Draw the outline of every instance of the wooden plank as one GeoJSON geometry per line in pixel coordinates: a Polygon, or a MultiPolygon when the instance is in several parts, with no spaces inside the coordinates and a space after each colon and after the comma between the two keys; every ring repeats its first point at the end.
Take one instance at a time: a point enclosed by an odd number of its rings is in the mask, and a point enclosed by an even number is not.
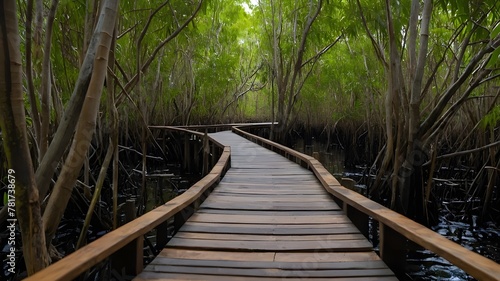
{"type": "Polygon", "coordinates": [[[302,211],[269,211],[247,210],[243,210],[221,209],[210,209],[198,209],[197,213],[218,214],[222,214],[245,215],[261,215],[280,216],[284,216],[305,215],[314,216],[319,215],[317,216],[330,215],[338,215],[343,214],[343,210],[327,211],[310,211],[306,210],[302,211]]]}
{"type": "Polygon", "coordinates": [[[173,247],[164,249],[158,256],[159,257],[186,259],[220,260],[235,261],[244,261],[285,262],[311,262],[315,263],[326,262],[342,262],[365,261],[371,261],[380,260],[379,256],[374,251],[368,252],[320,252],[314,253],[292,252],[281,253],[279,252],[243,252],[220,251],[199,250],[175,248],[173,247]]]}
{"type": "Polygon", "coordinates": [[[247,223],[274,224],[326,224],[330,223],[334,224],[339,223],[349,223],[350,221],[348,218],[342,215],[330,216],[274,216],[270,215],[268,216],[260,215],[262,216],[248,215],[234,215],[212,214],[194,214],[190,219],[191,222],[204,222],[227,223],[247,223]]]}
{"type": "Polygon", "coordinates": [[[198,224],[187,222],[181,229],[181,231],[188,232],[220,233],[233,234],[251,234],[296,235],[327,234],[356,234],[360,232],[352,225],[348,224],[343,225],[341,224],[333,226],[317,225],[318,227],[310,227],[315,225],[301,226],[298,228],[283,227],[286,225],[248,225],[244,224],[240,225],[232,224],[219,224],[215,225],[211,224],[198,224]]]}
{"type": "Polygon", "coordinates": [[[322,190],[317,189],[312,187],[310,189],[307,185],[295,186],[274,186],[271,184],[265,184],[267,185],[255,186],[241,186],[243,185],[231,187],[223,186],[225,187],[216,188],[216,191],[221,192],[240,192],[244,193],[246,192],[250,193],[267,194],[274,194],[278,195],[283,193],[284,194],[313,194],[330,195],[322,190]]]}
{"type": "Polygon", "coordinates": [[[237,175],[239,174],[244,175],[248,174],[275,175],[297,175],[301,174],[308,175],[312,175],[312,172],[308,170],[296,165],[292,166],[289,167],[291,168],[274,167],[272,170],[263,168],[255,168],[251,169],[245,168],[231,168],[231,170],[225,175],[232,175],[236,174],[237,175]]]}
{"type": "Polygon", "coordinates": [[[289,174],[283,175],[269,174],[253,173],[249,174],[247,173],[243,174],[239,174],[229,173],[224,176],[223,182],[226,182],[230,180],[238,180],[244,182],[251,182],[257,180],[267,180],[265,181],[274,180],[287,180],[291,182],[300,181],[310,181],[315,183],[318,182],[316,177],[312,173],[304,174],[289,174]]]}
{"type": "Polygon", "coordinates": [[[209,197],[201,206],[202,208],[223,209],[246,210],[288,210],[292,211],[305,210],[303,211],[312,210],[340,210],[339,206],[332,202],[324,203],[312,204],[296,203],[278,202],[274,202],[258,204],[254,204],[251,202],[244,203],[240,202],[220,202],[212,201],[209,197]]]}
{"type": "MultiPolygon", "coordinates": [[[[216,275],[212,274],[208,275],[198,274],[189,274],[154,272],[143,272],[138,277],[134,278],[134,281],[145,281],[149,280],[162,281],[185,281],[189,280],[228,281],[261,281],[265,280],[272,281],[283,281],[283,277],[261,277],[239,276],[234,275],[230,276],[224,275],[216,275]]],[[[395,277],[386,276],[376,277],[356,277],[355,279],[348,277],[330,278],[314,278],[315,281],[328,281],[332,280],[337,281],[395,281],[399,280],[395,277]]],[[[303,281],[305,277],[295,277],[297,278],[290,277],[285,280],[292,281],[303,281]]]]}
{"type": "Polygon", "coordinates": [[[221,181],[224,183],[245,183],[249,182],[256,183],[270,183],[268,182],[274,183],[287,184],[285,183],[296,184],[296,183],[303,184],[315,184],[317,180],[311,179],[301,179],[297,178],[294,180],[295,179],[283,178],[276,178],[274,177],[270,179],[264,178],[254,178],[250,179],[246,178],[247,179],[241,178],[226,178],[226,177],[221,181]]]}
{"type": "MultiPolygon", "coordinates": [[[[249,223],[225,223],[203,222],[194,222],[189,220],[181,228],[182,232],[184,227],[195,226],[200,226],[212,228],[232,227],[244,229],[254,229],[258,228],[265,229],[277,229],[277,228],[286,230],[287,229],[308,229],[315,230],[313,229],[336,228],[348,228],[357,229],[350,223],[339,223],[331,224],[333,223],[315,224],[314,223],[308,224],[271,224],[249,223]]],[[[355,232],[359,234],[359,231],[355,232]]]]}
{"type": "Polygon", "coordinates": [[[229,186],[230,187],[237,187],[241,188],[246,187],[257,187],[261,186],[265,188],[273,187],[274,188],[296,188],[301,189],[308,188],[312,188],[316,190],[320,190],[327,193],[318,183],[314,183],[306,185],[302,183],[300,185],[281,183],[283,184],[275,183],[256,183],[248,182],[240,183],[220,182],[218,186],[219,187],[229,186]]]}
{"type": "Polygon", "coordinates": [[[324,193],[320,191],[314,190],[308,190],[274,189],[260,189],[238,188],[220,188],[213,191],[219,194],[236,195],[240,194],[241,195],[265,195],[263,196],[272,195],[305,195],[303,196],[312,195],[323,195],[324,193]]]}
{"type": "MultiPolygon", "coordinates": [[[[312,262],[278,262],[256,261],[207,260],[205,259],[179,259],[173,258],[159,257],[154,260],[150,265],[193,266],[211,267],[248,268],[286,269],[301,270],[331,270],[335,269],[337,270],[356,269],[360,270],[369,269],[386,269],[387,267],[383,261],[379,260],[360,261],[340,262],[318,262],[320,263],[312,262]]],[[[154,267],[148,270],[154,271],[154,267]]],[[[245,255],[245,252],[240,254],[245,255]]]]}
{"type": "Polygon", "coordinates": [[[149,271],[170,273],[199,274],[235,276],[262,277],[275,277],[286,278],[295,277],[308,278],[321,277],[325,278],[346,277],[361,277],[384,276],[393,276],[392,270],[387,269],[371,269],[361,270],[357,269],[353,270],[348,269],[344,270],[293,270],[269,268],[253,268],[249,269],[243,268],[229,268],[193,266],[174,266],[152,265],[149,271]]]}
{"type": "Polygon", "coordinates": [[[202,250],[184,249],[172,247],[168,247],[159,253],[158,257],[172,258],[183,259],[194,259],[211,260],[234,261],[255,261],[272,262],[274,261],[275,253],[273,252],[247,252],[243,254],[241,252],[223,251],[212,251],[202,250]]]}
{"type": "Polygon", "coordinates": [[[168,246],[193,248],[200,249],[214,249],[240,251],[318,251],[341,252],[371,251],[373,249],[371,244],[366,240],[329,240],[307,241],[251,241],[239,240],[241,241],[206,239],[187,239],[174,237],[169,241],[168,246]]]}
{"type": "Polygon", "coordinates": [[[319,203],[332,204],[331,199],[325,198],[310,198],[307,196],[270,196],[254,197],[250,198],[245,196],[230,196],[212,195],[209,200],[207,198],[208,203],[213,201],[218,202],[247,202],[251,201],[252,203],[257,202],[279,202],[302,203],[310,203],[314,204],[319,203]]]}
{"type": "Polygon", "coordinates": [[[234,234],[207,233],[187,232],[180,231],[174,236],[178,238],[193,239],[225,240],[242,241],[311,241],[341,240],[363,240],[366,238],[361,234],[340,234],[332,235],[334,234],[312,235],[278,235],[280,236],[272,235],[265,235],[243,234],[234,235],[234,234]]]}
{"type": "Polygon", "coordinates": [[[312,199],[316,199],[332,200],[331,197],[325,194],[276,194],[271,191],[267,194],[251,194],[242,193],[240,194],[224,192],[216,191],[212,192],[210,196],[222,196],[234,198],[247,199],[245,200],[259,199],[263,197],[274,198],[290,199],[303,198],[310,200],[312,199]]]}
{"type": "Polygon", "coordinates": [[[372,251],[368,252],[317,252],[313,254],[309,253],[298,253],[300,252],[290,253],[278,252],[275,254],[274,261],[277,262],[311,262],[315,263],[328,262],[341,262],[364,261],[371,261],[380,260],[380,258],[375,252],[372,251]]]}

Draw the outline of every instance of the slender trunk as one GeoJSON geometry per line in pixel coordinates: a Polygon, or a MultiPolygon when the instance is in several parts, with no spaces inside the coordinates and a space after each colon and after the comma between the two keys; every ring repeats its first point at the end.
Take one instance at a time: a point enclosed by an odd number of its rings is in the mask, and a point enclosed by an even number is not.
{"type": "MultiPolygon", "coordinates": [[[[32,42],[33,36],[32,32],[33,20],[33,0],[27,0],[26,31],[26,35],[25,42],[26,46],[25,49],[26,65],[25,70],[27,82],[27,89],[30,105],[31,117],[33,121],[33,125],[35,132],[37,143],[41,142],[40,141],[40,136],[41,124],[40,117],[37,104],[37,99],[35,93],[35,88],[33,78],[32,48],[32,42]]],[[[41,157],[37,160],[41,161],[41,157]]]]}
{"type": "Polygon", "coordinates": [[[115,25],[118,4],[118,0],[107,0],[103,6],[102,12],[104,21],[101,35],[101,39],[96,54],[92,76],[80,116],[71,148],[55,186],[46,208],[43,218],[47,241],[51,241],[56,231],[70,197],[78,176],[82,167],[85,156],[87,154],[95,129],[102,91],[107,71],[108,62],[108,58],[113,32],[115,25]]]}
{"type": "Polygon", "coordinates": [[[89,85],[94,65],[93,65],[97,47],[100,39],[104,21],[104,15],[102,12],[84,61],[80,69],[78,80],[76,81],[74,90],[66,108],[62,119],[43,159],[40,159],[40,164],[36,171],[35,176],[41,199],[44,198],[48,191],[55,170],[58,165],[61,158],[73,135],[89,85]]]}
{"type": "MultiPolygon", "coordinates": [[[[5,0],[0,5],[0,118],[0,126],[2,134],[4,149],[9,167],[9,184],[8,188],[9,202],[9,213],[16,216],[21,230],[24,259],[29,276],[49,265],[49,258],[46,248],[46,241],[42,226],[39,196],[36,185],[31,156],[29,150],[24,107],[22,81],[22,62],[20,50],[20,39],[19,35],[15,0],[5,0]],[[15,212],[12,204],[15,198],[15,212]]],[[[16,219],[10,218],[9,225],[16,225],[16,219]]]]}
{"type": "MultiPolygon", "coordinates": [[[[399,60],[399,56],[397,50],[396,41],[392,19],[390,5],[390,1],[386,0],[386,12],[387,22],[389,29],[389,36],[390,60],[388,69],[386,69],[387,73],[388,81],[387,93],[385,99],[385,109],[386,145],[385,152],[381,167],[376,178],[371,192],[377,191],[380,185],[381,180],[388,168],[390,164],[396,156],[395,148],[394,119],[393,121],[395,99],[398,89],[396,85],[396,82],[398,78],[397,71],[397,64],[399,60]]],[[[393,188],[393,193],[397,191],[393,188]]]]}
{"type": "Polygon", "coordinates": [[[95,23],[96,19],[96,14],[98,10],[98,1],[96,0],[86,0],[85,22],[84,27],[84,35],[83,48],[81,53],[80,64],[82,64],[84,59],[84,57],[88,50],[94,28],[95,23]]]}
{"type": "MultiPolygon", "coordinates": [[[[283,117],[287,126],[288,126],[293,107],[297,101],[298,95],[300,91],[300,87],[297,87],[297,79],[301,77],[302,68],[304,67],[303,63],[304,59],[303,59],[306,47],[306,42],[312,26],[315,21],[319,15],[323,4],[322,0],[319,0],[317,6],[312,15],[308,15],[307,21],[301,36],[301,41],[299,47],[297,51],[297,55],[292,72],[292,76],[290,81],[288,103],[286,111],[283,117]]],[[[285,127],[286,131],[289,128],[285,127]]]]}
{"type": "Polygon", "coordinates": [[[110,119],[111,134],[111,138],[110,142],[114,149],[113,154],[113,164],[112,162],[113,169],[112,182],[113,204],[113,229],[116,229],[118,226],[117,218],[118,208],[118,198],[119,152],[118,146],[119,140],[119,127],[118,125],[119,121],[119,117],[116,105],[115,97],[116,93],[115,88],[115,80],[112,74],[114,70],[115,66],[115,54],[117,35],[118,29],[115,25],[114,33],[109,56],[108,79],[107,77],[108,85],[108,108],[110,119]]]}
{"type": "MultiPolygon", "coordinates": [[[[487,214],[493,195],[494,188],[496,183],[497,176],[497,172],[500,166],[500,160],[496,160],[495,155],[497,154],[496,147],[492,146],[489,151],[491,168],[488,170],[488,183],[486,189],[484,198],[482,214],[483,220],[487,214]]],[[[495,139],[494,129],[493,126],[490,126],[490,142],[493,143],[495,139]]]]}
{"type": "Polygon", "coordinates": [[[39,158],[43,158],[48,148],[50,123],[50,110],[51,84],[51,77],[52,77],[50,64],[52,40],[53,25],[58,4],[58,0],[52,0],[51,7],[47,19],[47,23],[45,28],[46,32],[44,46],[44,53],[42,65],[42,73],[41,96],[41,104],[42,108],[41,113],[42,121],[41,125],[39,149],[40,149],[39,158]]]}
{"type": "Polygon", "coordinates": [[[95,190],[90,204],[86,216],[76,247],[78,249],[86,244],[86,236],[94,211],[96,205],[100,198],[101,191],[106,177],[106,173],[112,158],[114,150],[115,150],[113,146],[111,139],[110,143],[105,157],[97,180],[95,190]]]}
{"type": "Polygon", "coordinates": [[[62,118],[63,110],[63,106],[61,96],[59,91],[57,87],[56,80],[53,72],[51,69],[51,77],[52,83],[51,81],[52,87],[52,103],[54,108],[55,116],[55,122],[54,120],[55,127],[59,126],[60,123],[62,118]]]}
{"type": "MultiPolygon", "coordinates": [[[[411,72],[409,105],[407,118],[399,118],[400,121],[406,124],[405,130],[406,136],[405,136],[406,147],[404,152],[401,177],[401,199],[404,214],[419,220],[423,218],[424,199],[421,190],[423,186],[421,175],[424,154],[421,146],[421,142],[417,135],[417,133],[420,123],[420,106],[422,98],[423,75],[425,70],[427,55],[429,32],[429,26],[432,10],[432,0],[425,0],[420,25],[419,51],[416,54],[416,42],[411,38],[416,37],[416,29],[410,31],[414,34],[410,37],[409,56],[413,58],[410,66],[411,72]]],[[[419,8],[412,6],[412,18],[418,18],[420,13],[419,8]]],[[[412,3],[418,7],[418,4],[412,3]]]]}

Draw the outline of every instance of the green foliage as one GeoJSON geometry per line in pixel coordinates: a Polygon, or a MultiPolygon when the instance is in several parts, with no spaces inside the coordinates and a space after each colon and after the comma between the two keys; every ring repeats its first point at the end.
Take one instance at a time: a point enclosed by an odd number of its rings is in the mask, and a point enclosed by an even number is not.
{"type": "Polygon", "coordinates": [[[480,126],[483,129],[492,128],[496,127],[498,123],[500,120],[500,105],[497,105],[487,114],[481,119],[480,126]]]}
{"type": "MultiPolygon", "coordinates": [[[[233,1],[205,0],[200,11],[193,22],[159,52],[150,67],[142,73],[140,87],[128,94],[149,117],[151,122],[163,124],[176,124],[189,117],[193,123],[226,121],[237,115],[241,118],[271,118],[274,74],[272,68],[273,53],[271,24],[275,23],[281,51],[278,55],[284,66],[291,65],[296,55],[302,29],[318,0],[273,0],[263,1],[237,0],[233,1]],[[236,97],[251,84],[244,78],[259,65],[263,65],[256,75],[255,85],[266,85],[258,92],[249,92],[236,100],[236,97]]],[[[361,22],[361,14],[356,1],[326,1],[307,39],[304,60],[309,59],[342,34],[342,40],[315,63],[306,65],[301,80],[311,70],[299,96],[299,105],[294,112],[299,119],[316,112],[321,122],[332,122],[339,118],[361,118],[369,112],[377,112],[383,103],[386,81],[384,69],[375,56],[372,45],[361,22]]],[[[444,57],[443,67],[439,68],[424,105],[429,104],[451,82],[447,70],[452,68],[461,43],[472,31],[471,42],[464,55],[463,65],[468,62],[485,40],[493,38],[500,33],[498,2],[493,0],[480,1],[436,0],[431,22],[429,64],[425,75],[430,74],[437,62],[444,57]],[[463,26],[462,32],[454,33],[463,26]]],[[[138,40],[152,12],[166,1],[163,0],[121,1],[116,57],[120,70],[116,70],[120,84],[124,86],[136,74],[138,65],[149,59],[156,47],[171,34],[191,15],[198,1],[171,0],[152,19],[139,48],[138,40]]],[[[60,1],[55,24],[51,60],[56,85],[64,104],[69,98],[77,78],[82,54],[85,17],[85,1],[66,1],[60,1]]],[[[387,54],[387,26],[384,1],[359,0],[369,29],[387,54]]],[[[400,42],[403,67],[407,67],[408,58],[404,50],[411,0],[402,0],[390,7],[400,42]]],[[[121,117],[136,121],[140,118],[137,109],[123,96],[120,105],[121,117]]],[[[494,51],[486,67],[493,69],[498,67],[500,49],[494,51]]],[[[40,74],[35,70],[35,89],[40,87],[40,74]]],[[[38,70],[41,56],[34,56],[34,69],[38,70]]],[[[102,104],[103,117],[107,115],[107,107],[102,104]]]]}

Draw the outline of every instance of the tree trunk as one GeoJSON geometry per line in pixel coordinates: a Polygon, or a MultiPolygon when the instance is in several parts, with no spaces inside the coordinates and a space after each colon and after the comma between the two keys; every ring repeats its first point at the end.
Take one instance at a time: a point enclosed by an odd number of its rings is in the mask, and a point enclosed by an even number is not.
{"type": "Polygon", "coordinates": [[[70,100],[67,105],[62,119],[43,159],[40,159],[40,164],[36,172],[35,176],[41,199],[43,199],[48,191],[54,172],[58,165],[60,160],[69,144],[74,132],[89,85],[94,65],[93,65],[97,47],[100,39],[104,21],[102,12],[98,22],[84,61],[80,69],[79,75],[77,80],[70,100]]]}
{"type": "Polygon", "coordinates": [[[42,65],[42,74],[41,97],[41,103],[42,107],[41,114],[41,125],[39,149],[39,159],[43,158],[48,148],[50,123],[50,110],[51,84],[51,67],[50,63],[52,39],[53,25],[58,4],[58,0],[52,0],[52,2],[47,19],[47,24],[45,28],[46,32],[44,46],[44,53],[42,65]]]}
{"type": "MultiPolygon", "coordinates": [[[[16,215],[21,231],[24,257],[28,274],[31,275],[44,268],[50,263],[46,247],[46,241],[42,226],[39,196],[35,181],[31,156],[29,151],[23,96],[22,70],[19,35],[15,0],[5,0],[0,5],[0,117],[0,123],[4,148],[9,166],[9,182],[15,189],[15,194],[8,193],[15,196],[16,210],[9,210],[10,214],[16,215]]],[[[15,224],[15,219],[11,219],[9,224],[15,224]]]]}
{"type": "MultiPolygon", "coordinates": [[[[32,49],[33,35],[32,29],[33,23],[33,0],[27,0],[26,23],[25,55],[26,63],[25,70],[27,82],[27,91],[30,103],[31,119],[32,117],[37,143],[38,143],[40,139],[41,122],[37,105],[37,101],[35,93],[33,77],[32,49]]],[[[38,160],[41,161],[40,157],[38,160]]]]}
{"type": "Polygon", "coordinates": [[[80,116],[71,148],[55,186],[46,208],[43,218],[47,240],[51,241],[56,231],[65,209],[89,148],[95,129],[100,100],[107,71],[109,52],[116,20],[118,5],[118,0],[107,0],[103,6],[102,12],[104,20],[101,35],[100,43],[97,50],[92,75],[80,116]]]}
{"type": "Polygon", "coordinates": [[[96,20],[96,15],[98,11],[98,1],[96,0],[86,0],[85,3],[85,17],[84,32],[84,36],[83,47],[80,60],[80,64],[82,64],[84,60],[84,57],[90,45],[92,34],[96,20]]]}

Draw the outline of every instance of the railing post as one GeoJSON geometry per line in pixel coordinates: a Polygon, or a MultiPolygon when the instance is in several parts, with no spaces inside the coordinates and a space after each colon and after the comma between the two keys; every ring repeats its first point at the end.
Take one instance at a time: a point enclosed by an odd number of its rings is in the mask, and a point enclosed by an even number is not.
{"type": "Polygon", "coordinates": [[[184,133],[183,136],[184,147],[183,160],[183,171],[186,172],[184,173],[189,172],[190,164],[189,137],[188,133],[184,133]]]}
{"type": "Polygon", "coordinates": [[[166,221],[160,224],[156,227],[156,246],[157,250],[159,250],[163,249],[168,242],[168,225],[169,227],[168,221],[170,220],[166,220],[166,221]]]}
{"type": "Polygon", "coordinates": [[[118,274],[124,274],[132,276],[136,276],[143,271],[143,249],[144,239],[142,235],[141,235],[119,250],[113,254],[111,258],[113,270],[118,274]]]}
{"type": "Polygon", "coordinates": [[[206,131],[203,140],[203,175],[207,175],[209,172],[209,164],[210,150],[210,146],[207,133],[206,131]]]}
{"type": "Polygon", "coordinates": [[[193,204],[188,205],[190,206],[185,207],[185,208],[174,215],[174,232],[177,233],[182,226],[191,216],[194,212],[194,208],[193,204]]]}
{"type": "Polygon", "coordinates": [[[369,216],[366,214],[353,207],[345,202],[343,202],[343,208],[344,212],[351,221],[360,231],[366,238],[369,238],[369,216]]]}
{"type": "Polygon", "coordinates": [[[126,223],[131,221],[135,219],[137,217],[136,214],[137,210],[135,204],[135,199],[130,198],[132,199],[127,199],[124,206],[125,219],[126,223]]]}
{"type": "Polygon", "coordinates": [[[217,150],[217,146],[213,145],[215,144],[210,144],[210,148],[209,149],[211,153],[211,159],[210,163],[211,167],[214,167],[218,160],[217,153],[218,155],[216,148],[217,150]]]}
{"type": "Polygon", "coordinates": [[[379,231],[380,245],[379,243],[380,256],[387,265],[397,276],[401,276],[403,274],[406,262],[407,246],[407,239],[399,233],[383,223],[379,223],[379,231]]]}

